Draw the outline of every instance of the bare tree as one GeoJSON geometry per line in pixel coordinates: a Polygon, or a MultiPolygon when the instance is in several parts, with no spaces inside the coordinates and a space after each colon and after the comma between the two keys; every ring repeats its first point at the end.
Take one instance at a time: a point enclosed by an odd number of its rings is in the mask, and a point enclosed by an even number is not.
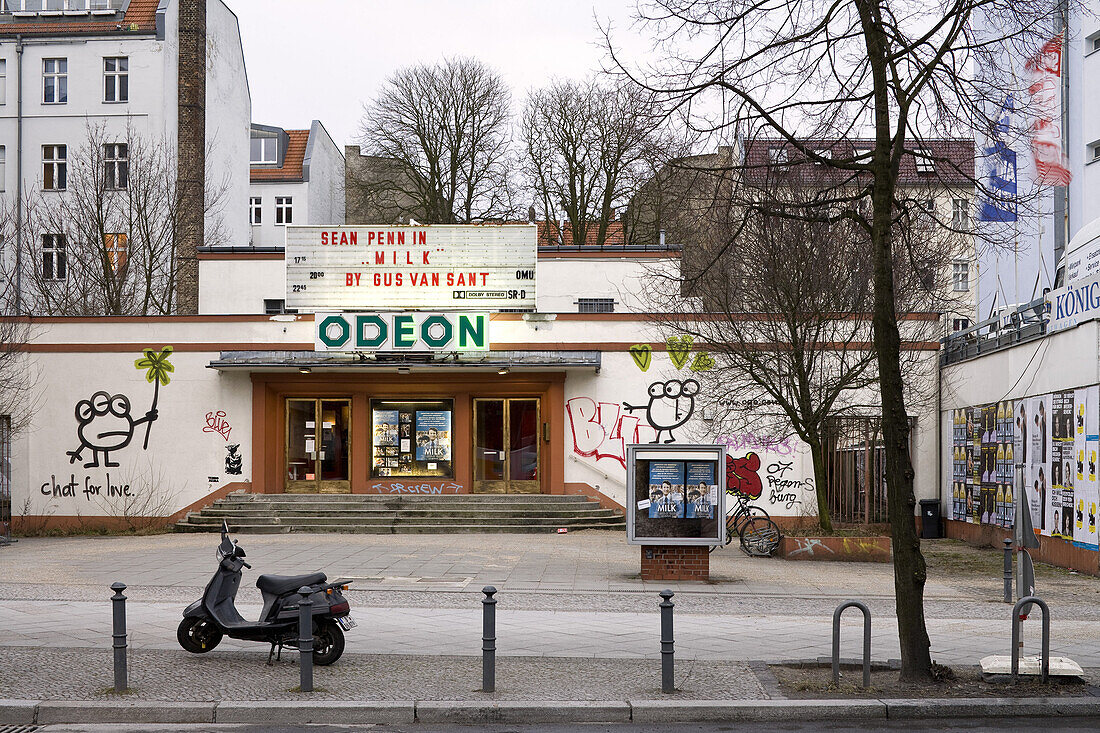
{"type": "Polygon", "coordinates": [[[618,208],[626,205],[638,186],[652,171],[652,162],[661,154],[667,154],[668,136],[660,133],[652,96],[635,87],[607,84],[589,80],[584,82],[560,81],[531,93],[527,100],[521,123],[524,148],[524,166],[529,188],[547,224],[547,235],[558,241],[565,233],[559,222],[559,214],[563,215],[569,235],[576,244],[592,243],[600,247],[607,243],[618,208]]]}
{"type": "Polygon", "coordinates": [[[372,103],[366,106],[361,123],[361,142],[367,153],[393,163],[376,166],[365,194],[377,197],[379,191],[394,191],[393,201],[409,206],[402,214],[424,223],[467,223],[507,217],[515,211],[510,184],[510,92],[500,75],[475,58],[457,58],[430,65],[418,65],[399,70],[389,77],[372,103]]]}
{"type": "MultiPolygon", "coordinates": [[[[148,139],[129,130],[123,135],[112,135],[102,126],[89,126],[82,145],[65,150],[64,168],[54,167],[42,173],[56,179],[49,182],[61,191],[42,191],[41,181],[13,206],[22,207],[22,297],[29,312],[53,315],[145,315],[174,313],[176,284],[180,264],[179,249],[181,199],[174,174],[177,164],[174,149],[167,141],[148,139]]],[[[207,184],[204,217],[207,244],[216,244],[225,238],[222,210],[226,182],[207,184]]],[[[6,279],[14,279],[14,257],[5,258],[6,279]]]]}
{"type": "MultiPolygon", "coordinates": [[[[919,156],[937,167],[955,165],[928,152],[927,139],[964,131],[992,131],[999,105],[989,108],[1006,90],[987,86],[1006,50],[1035,49],[1054,28],[1055,4],[1034,1],[958,0],[910,4],[893,0],[858,0],[842,4],[812,0],[787,0],[765,5],[741,0],[721,4],[706,0],[655,0],[640,7],[639,18],[652,29],[664,51],[664,61],[637,70],[618,57],[608,32],[608,44],[617,68],[672,109],[689,110],[695,127],[720,139],[773,137],[797,152],[799,156],[845,176],[838,199],[823,194],[818,203],[822,209],[838,207],[867,233],[867,255],[873,269],[872,333],[878,373],[895,572],[895,588],[903,680],[928,679],[933,673],[923,606],[926,567],[913,521],[915,503],[898,313],[896,309],[895,254],[914,204],[898,194],[898,169],[904,155],[919,156]],[[866,132],[871,142],[868,150],[835,157],[822,154],[810,141],[816,138],[850,138],[866,132]],[[992,33],[978,40],[973,29],[979,13],[992,33]]],[[[780,205],[772,213],[778,216],[798,216],[780,205]]]]}

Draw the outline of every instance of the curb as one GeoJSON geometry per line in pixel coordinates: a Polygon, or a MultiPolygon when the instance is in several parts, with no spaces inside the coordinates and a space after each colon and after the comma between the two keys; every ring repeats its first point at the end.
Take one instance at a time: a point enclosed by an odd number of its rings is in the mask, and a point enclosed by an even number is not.
{"type": "Polygon", "coordinates": [[[551,701],[325,701],[242,701],[208,702],[0,700],[0,725],[37,725],[71,723],[285,723],[292,718],[295,723],[391,724],[426,723],[476,724],[497,723],[580,723],[757,722],[893,719],[902,720],[929,720],[951,718],[978,718],[1079,717],[1100,715],[1100,698],[1062,697],[1054,698],[992,698],[736,700],[551,701]]]}

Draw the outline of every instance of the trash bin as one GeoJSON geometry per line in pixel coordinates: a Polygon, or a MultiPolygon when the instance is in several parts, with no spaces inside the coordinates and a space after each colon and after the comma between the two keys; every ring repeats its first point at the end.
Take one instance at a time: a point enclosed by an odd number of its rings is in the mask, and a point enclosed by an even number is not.
{"type": "Polygon", "coordinates": [[[939,499],[928,499],[919,501],[922,520],[922,526],[921,539],[927,539],[939,538],[942,536],[941,529],[941,505],[939,499]]]}

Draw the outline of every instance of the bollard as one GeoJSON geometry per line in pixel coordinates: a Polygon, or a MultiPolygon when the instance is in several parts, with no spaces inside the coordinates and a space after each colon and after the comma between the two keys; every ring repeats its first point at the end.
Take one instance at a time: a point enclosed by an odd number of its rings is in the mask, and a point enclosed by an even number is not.
{"type": "Polygon", "coordinates": [[[313,592],[311,588],[304,586],[299,589],[299,640],[300,662],[300,692],[313,692],[313,638],[312,603],[311,596],[313,592]]]}
{"type": "Polygon", "coordinates": [[[1013,547],[1013,541],[1010,539],[1003,540],[1004,546],[1004,597],[1003,599],[1005,603],[1012,603],[1012,591],[1013,569],[1012,561],[1013,547]]]}
{"type": "Polygon", "coordinates": [[[497,602],[493,596],[498,590],[492,586],[485,586],[482,591],[486,596],[483,600],[483,677],[482,692],[495,692],[495,661],[496,643],[495,620],[495,606],[497,602]]]}
{"type": "Polygon", "coordinates": [[[1035,596],[1028,596],[1017,601],[1012,611],[1012,645],[1011,672],[1014,685],[1018,678],[1020,650],[1022,644],[1020,640],[1021,622],[1025,616],[1023,609],[1034,604],[1040,608],[1042,615],[1042,644],[1041,681],[1046,684],[1049,674],[1050,622],[1049,609],[1045,601],[1035,596]]]}
{"type": "Polygon", "coordinates": [[[871,626],[870,609],[863,603],[852,599],[839,605],[834,611],[833,618],[832,653],[832,666],[833,684],[838,686],[840,677],[839,666],[840,644],[840,622],[843,611],[850,607],[856,607],[864,614],[863,675],[863,688],[870,687],[871,626]]]}
{"type": "Polygon", "coordinates": [[[125,692],[128,688],[127,657],[127,637],[125,603],[126,597],[122,592],[127,586],[119,581],[109,587],[116,593],[111,597],[113,614],[113,653],[114,675],[114,689],[116,693],[125,692]]]}
{"type": "Polygon", "coordinates": [[[658,593],[663,600],[660,604],[661,616],[662,693],[675,693],[674,672],[673,610],[675,604],[670,600],[674,595],[673,591],[667,589],[658,593]]]}

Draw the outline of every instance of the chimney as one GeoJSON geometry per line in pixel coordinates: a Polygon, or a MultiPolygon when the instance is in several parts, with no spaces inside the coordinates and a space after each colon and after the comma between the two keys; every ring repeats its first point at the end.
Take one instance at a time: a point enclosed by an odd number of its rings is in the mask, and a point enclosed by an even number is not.
{"type": "Polygon", "coordinates": [[[198,310],[198,249],[204,242],[206,118],[205,114],[206,74],[207,0],[179,0],[178,31],[178,110],[176,175],[177,195],[177,237],[176,313],[195,314],[198,310]]]}

